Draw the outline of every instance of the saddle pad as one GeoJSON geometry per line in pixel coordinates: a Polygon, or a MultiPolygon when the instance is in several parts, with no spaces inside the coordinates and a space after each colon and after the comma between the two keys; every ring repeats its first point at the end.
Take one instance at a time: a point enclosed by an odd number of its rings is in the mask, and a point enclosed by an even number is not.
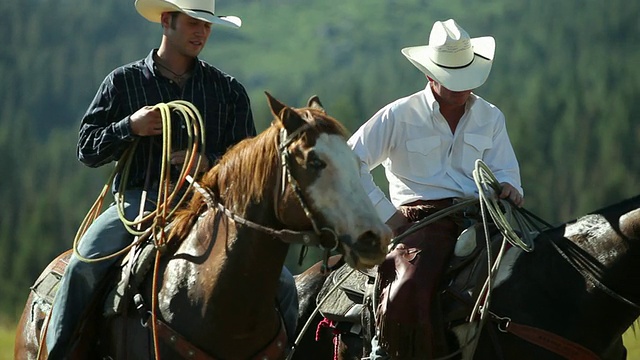
{"type": "Polygon", "coordinates": [[[68,264],[71,253],[71,251],[56,259],[49,272],[43,272],[31,288],[34,293],[41,299],[48,304],[52,304],[60,281],[68,264]]]}

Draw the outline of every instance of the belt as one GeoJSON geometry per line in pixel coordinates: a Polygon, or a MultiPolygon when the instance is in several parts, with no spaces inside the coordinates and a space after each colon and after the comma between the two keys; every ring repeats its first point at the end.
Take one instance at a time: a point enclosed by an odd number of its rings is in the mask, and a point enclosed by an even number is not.
{"type": "MultiPolygon", "coordinates": [[[[435,213],[457,204],[466,199],[454,198],[443,198],[445,199],[429,200],[418,200],[405,204],[400,207],[400,211],[411,221],[418,221],[435,213]]],[[[474,204],[461,209],[449,217],[456,219],[478,219],[480,215],[480,211],[479,204],[474,204]]]]}

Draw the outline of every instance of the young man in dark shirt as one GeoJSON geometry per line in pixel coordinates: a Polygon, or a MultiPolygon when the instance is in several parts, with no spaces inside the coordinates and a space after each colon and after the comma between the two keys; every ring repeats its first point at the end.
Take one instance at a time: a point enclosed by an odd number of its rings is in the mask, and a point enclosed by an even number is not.
{"type": "MultiPolygon", "coordinates": [[[[215,0],[136,0],[135,7],[147,20],[161,24],[163,33],[160,48],[152,50],[146,58],[114,69],[104,80],[81,122],[77,151],[78,160],[91,167],[97,167],[119,160],[135,139],[139,139],[126,180],[120,173],[114,178],[113,189],[116,193],[124,180],[125,217],[133,221],[140,211],[142,191],[148,193],[144,208],[149,208],[157,198],[157,183],[161,170],[163,125],[160,111],[152,109],[154,105],[180,99],[192,103],[203,116],[206,145],[199,155],[206,171],[225,150],[245,138],[256,135],[249,98],[243,86],[233,77],[198,58],[208,39],[213,23],[239,28],[242,20],[234,16],[214,16],[215,0]],[[152,184],[145,189],[145,183],[152,184]]],[[[100,281],[117,259],[86,263],[73,254],[56,295],[48,327],[46,340],[50,359],[60,359],[65,357],[71,345],[71,338],[100,281]]],[[[80,240],[78,251],[83,257],[96,258],[115,253],[130,244],[133,237],[122,224],[116,206],[110,206],[94,221],[80,240]]],[[[284,267],[278,299],[289,335],[293,336],[297,319],[297,295],[291,274],[284,267]]],[[[171,132],[179,134],[171,145],[178,150],[171,153],[171,163],[179,168],[185,160],[186,146],[184,136],[180,136],[180,128],[171,132]]]]}

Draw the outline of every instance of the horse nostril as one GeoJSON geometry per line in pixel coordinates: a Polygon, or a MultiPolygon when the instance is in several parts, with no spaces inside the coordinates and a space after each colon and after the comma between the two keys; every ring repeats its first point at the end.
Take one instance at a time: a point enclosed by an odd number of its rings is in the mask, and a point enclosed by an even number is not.
{"type": "Polygon", "coordinates": [[[366,231],[358,237],[358,242],[359,244],[373,247],[378,247],[380,242],[380,238],[374,232],[370,231],[366,231]]]}

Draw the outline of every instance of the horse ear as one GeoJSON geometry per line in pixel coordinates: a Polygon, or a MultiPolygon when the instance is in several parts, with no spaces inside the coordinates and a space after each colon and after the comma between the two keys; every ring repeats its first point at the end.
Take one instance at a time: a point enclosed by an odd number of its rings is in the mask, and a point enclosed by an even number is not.
{"type": "Polygon", "coordinates": [[[307,105],[308,107],[322,111],[323,113],[327,113],[326,112],[318,96],[316,95],[312,95],[314,96],[310,97],[307,103],[307,105]]]}
{"type": "Polygon", "coordinates": [[[276,99],[269,93],[265,91],[269,104],[271,110],[276,119],[280,121],[289,134],[296,130],[306,122],[297,112],[287,106],[276,99]]]}
{"type": "Polygon", "coordinates": [[[287,131],[290,134],[294,132],[299,128],[307,123],[296,111],[286,106],[281,114],[281,121],[284,127],[287,131]]]}
{"type": "Polygon", "coordinates": [[[279,117],[283,109],[287,107],[287,106],[278,100],[273,97],[269,92],[265,91],[265,92],[270,109],[274,116],[279,117]]]}

